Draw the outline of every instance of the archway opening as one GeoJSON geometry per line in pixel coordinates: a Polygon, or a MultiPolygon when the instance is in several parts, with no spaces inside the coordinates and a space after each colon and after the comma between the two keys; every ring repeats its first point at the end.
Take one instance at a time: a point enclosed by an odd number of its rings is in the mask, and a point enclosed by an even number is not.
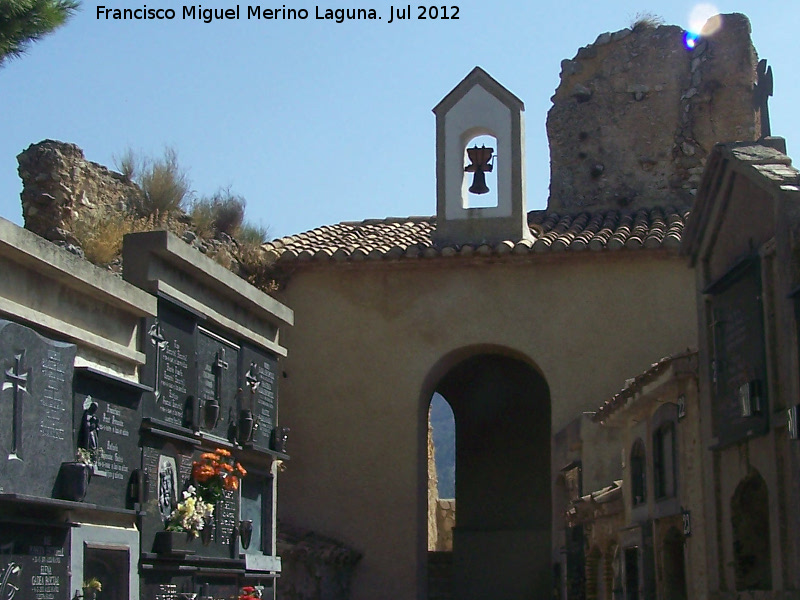
{"type": "Polygon", "coordinates": [[[769,524],[768,490],[764,480],[758,472],[754,471],[739,483],[731,500],[731,518],[733,534],[735,581],[737,591],[746,590],[772,590],[769,524]]]}
{"type": "Polygon", "coordinates": [[[455,498],[458,511],[457,524],[453,531],[452,576],[452,595],[460,600],[484,599],[509,600],[527,597],[549,597],[552,589],[551,544],[552,528],[550,453],[551,414],[549,389],[542,375],[526,362],[498,354],[479,354],[466,359],[452,367],[434,388],[452,407],[455,424],[455,498]]]}
{"type": "Polygon", "coordinates": [[[662,558],[663,578],[663,592],[666,600],[686,600],[688,596],[685,567],[684,552],[684,535],[675,527],[671,527],[664,538],[662,558]]]}
{"type": "Polygon", "coordinates": [[[428,484],[429,514],[429,551],[452,552],[452,530],[455,525],[456,512],[455,497],[455,451],[456,447],[454,414],[448,402],[438,393],[433,394],[428,412],[429,432],[429,473],[428,484]]]}

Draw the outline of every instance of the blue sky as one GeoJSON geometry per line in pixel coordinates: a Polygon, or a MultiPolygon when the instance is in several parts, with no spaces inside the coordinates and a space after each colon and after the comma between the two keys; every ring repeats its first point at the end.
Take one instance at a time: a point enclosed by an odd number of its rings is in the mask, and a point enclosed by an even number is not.
{"type": "MultiPolygon", "coordinates": [[[[247,198],[247,216],[277,237],[344,220],[434,214],[435,206],[434,106],[476,65],[480,65],[525,102],[528,208],[544,208],[548,194],[549,166],[545,121],[559,77],[560,62],[604,32],[626,28],[639,12],[648,12],[686,28],[695,1],[595,1],[525,2],[454,0],[446,6],[459,5],[459,20],[416,20],[388,24],[391,0],[364,0],[331,4],[286,0],[285,6],[309,10],[307,21],[247,21],[243,11],[240,20],[210,22],[180,20],[180,4],[174,0],[84,0],[81,11],[64,27],[33,47],[23,58],[8,62],[0,71],[0,215],[21,224],[16,155],[32,143],[48,138],[79,144],[88,159],[109,166],[127,148],[158,156],[167,145],[175,148],[198,194],[210,194],[224,185],[247,198]],[[96,19],[97,5],[116,8],[177,8],[179,17],[171,21],[117,21],[96,19]],[[383,20],[336,23],[314,19],[315,8],[374,8],[383,20]]],[[[775,75],[775,95],[770,105],[773,134],[786,136],[789,154],[800,140],[800,112],[794,109],[800,94],[798,43],[800,11],[792,2],[774,0],[715,2],[719,12],[743,12],[750,17],[758,55],[769,60],[775,75]]],[[[236,6],[232,1],[211,0],[203,8],[236,6]]]]}

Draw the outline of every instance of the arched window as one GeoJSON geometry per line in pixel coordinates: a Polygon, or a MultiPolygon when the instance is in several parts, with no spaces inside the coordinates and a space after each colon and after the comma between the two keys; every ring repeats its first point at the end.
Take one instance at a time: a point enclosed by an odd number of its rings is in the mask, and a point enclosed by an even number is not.
{"type": "Polygon", "coordinates": [[[653,445],[653,459],[654,493],[656,500],[675,496],[676,488],[676,463],[675,440],[675,429],[674,422],[668,421],[659,427],[654,434],[653,445]]]}
{"type": "Polygon", "coordinates": [[[733,534],[733,541],[735,580],[737,590],[772,590],[769,527],[768,490],[764,480],[757,471],[754,471],[739,483],[731,500],[731,518],[733,534]]]}
{"type": "Polygon", "coordinates": [[[646,503],[646,458],[644,442],[638,438],[634,443],[631,451],[630,462],[632,493],[632,501],[634,506],[646,503]]]}

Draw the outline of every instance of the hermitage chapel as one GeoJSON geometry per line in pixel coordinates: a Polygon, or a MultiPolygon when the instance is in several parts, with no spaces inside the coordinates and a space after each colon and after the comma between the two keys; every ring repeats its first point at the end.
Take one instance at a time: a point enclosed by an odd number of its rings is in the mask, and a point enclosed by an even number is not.
{"type": "Polygon", "coordinates": [[[77,146],[47,140],[19,154],[25,229],[0,219],[0,378],[0,599],[225,600],[243,595],[284,600],[800,600],[800,400],[800,175],[768,122],[773,71],[755,53],[746,16],[726,13],[689,46],[681,28],[644,23],[600,36],[561,64],[561,79],[547,117],[551,167],[550,194],[544,210],[527,210],[524,100],[477,66],[435,105],[436,187],[431,190],[431,216],[382,218],[328,225],[266,243],[259,249],[274,286],[234,274],[222,238],[199,248],[195,233],[160,230],[125,235],[121,256],[107,268],[85,261],[67,229],[76,216],[128,203],[140,191],[121,175],[85,160],[77,146]],[[435,393],[452,409],[455,431],[455,499],[438,498],[428,413],[435,393]],[[188,494],[208,499],[203,467],[228,462],[230,474],[195,524],[175,526],[188,494]]]}

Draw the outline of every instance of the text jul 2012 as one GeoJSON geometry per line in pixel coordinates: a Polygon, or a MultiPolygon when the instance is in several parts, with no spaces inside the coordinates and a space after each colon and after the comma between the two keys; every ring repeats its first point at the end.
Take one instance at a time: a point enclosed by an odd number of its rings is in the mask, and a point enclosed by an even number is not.
{"type": "MultiPolygon", "coordinates": [[[[305,20],[311,18],[338,23],[351,20],[380,20],[384,17],[374,8],[327,8],[315,6],[312,12],[304,8],[288,8],[284,5],[280,8],[266,8],[249,5],[243,8],[239,5],[228,8],[205,8],[201,5],[183,6],[179,9],[149,7],[145,4],[140,8],[116,8],[97,5],[96,19],[113,20],[172,20],[179,17],[183,20],[195,20],[207,23],[217,20],[239,20],[243,17],[247,20],[305,20]]],[[[413,19],[424,20],[458,20],[459,6],[418,6],[406,5],[397,7],[393,6],[388,7],[386,23],[391,23],[413,19]]]]}

